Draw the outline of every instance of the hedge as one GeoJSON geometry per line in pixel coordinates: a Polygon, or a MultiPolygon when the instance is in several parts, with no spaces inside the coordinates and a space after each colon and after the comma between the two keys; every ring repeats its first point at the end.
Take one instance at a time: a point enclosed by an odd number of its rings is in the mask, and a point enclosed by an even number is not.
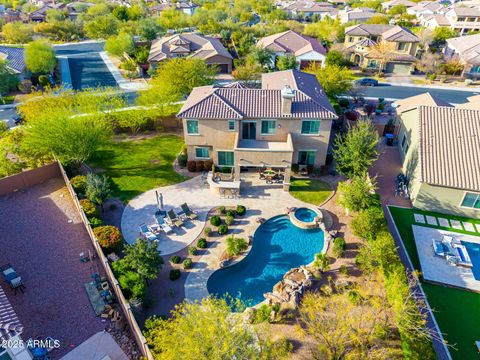
{"type": "Polygon", "coordinates": [[[109,225],[105,226],[102,226],[94,228],[93,231],[99,242],[104,251],[108,253],[120,250],[123,246],[123,237],[119,229],[114,226],[109,225]]]}
{"type": "Polygon", "coordinates": [[[81,206],[87,217],[88,218],[98,218],[99,215],[98,212],[96,205],[94,203],[87,199],[83,199],[79,201],[81,206]]]}

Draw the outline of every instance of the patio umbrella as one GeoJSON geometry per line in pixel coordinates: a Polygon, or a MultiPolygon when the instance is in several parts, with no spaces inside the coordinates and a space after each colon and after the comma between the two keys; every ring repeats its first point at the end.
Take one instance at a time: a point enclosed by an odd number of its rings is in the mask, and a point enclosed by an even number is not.
{"type": "Polygon", "coordinates": [[[155,191],[156,195],[157,209],[161,210],[160,209],[159,198],[158,192],[156,191],[155,191]]]}
{"type": "Polygon", "coordinates": [[[163,195],[161,192],[159,196],[160,205],[160,209],[163,210],[164,205],[163,204],[163,195]]]}

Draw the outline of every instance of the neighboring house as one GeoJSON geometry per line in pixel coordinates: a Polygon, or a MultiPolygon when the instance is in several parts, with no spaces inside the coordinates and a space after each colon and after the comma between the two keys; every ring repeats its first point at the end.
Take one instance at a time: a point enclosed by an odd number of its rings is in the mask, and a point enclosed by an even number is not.
{"type": "Polygon", "coordinates": [[[350,56],[350,60],[361,68],[368,68],[377,71],[384,62],[382,71],[395,74],[409,74],[413,69],[416,60],[416,56],[419,38],[408,29],[395,25],[365,24],[359,24],[346,28],[344,46],[345,50],[350,56]]]}
{"type": "Polygon", "coordinates": [[[440,102],[429,95],[424,94],[419,96],[398,101],[397,113],[400,121],[400,130],[398,136],[399,149],[403,163],[403,170],[409,180],[410,197],[415,208],[480,219],[480,150],[480,110],[453,107],[449,104],[440,102]]]}
{"type": "Polygon", "coordinates": [[[66,10],[68,18],[72,21],[75,21],[80,14],[85,13],[88,9],[90,7],[94,5],[93,3],[81,2],[71,2],[73,3],[68,3],[66,6],[66,10]]]}
{"type": "Polygon", "coordinates": [[[459,32],[460,35],[462,35],[477,31],[480,31],[480,8],[478,5],[469,7],[461,4],[455,5],[449,10],[445,14],[446,18],[450,24],[450,28],[459,32]]]}
{"type": "Polygon", "coordinates": [[[150,7],[149,6],[149,11],[153,14],[160,15],[162,11],[168,10],[173,8],[182,12],[188,15],[193,15],[196,9],[196,8],[200,6],[190,1],[180,1],[174,2],[167,0],[160,0],[159,2],[150,7]]]}
{"type": "Polygon", "coordinates": [[[362,23],[373,17],[381,14],[377,13],[374,9],[368,8],[351,8],[347,6],[345,9],[339,11],[338,16],[342,24],[349,23],[362,23]]]}
{"type": "Polygon", "coordinates": [[[60,4],[54,3],[50,4],[44,5],[30,13],[23,14],[24,20],[34,22],[44,22],[46,21],[47,11],[52,9],[56,9],[61,10],[65,8],[67,4],[58,3],[60,4]]]}
{"type": "Polygon", "coordinates": [[[299,1],[286,2],[280,3],[280,8],[284,9],[289,15],[303,18],[308,20],[315,16],[322,20],[326,17],[335,18],[338,13],[338,9],[334,6],[327,2],[322,2],[308,1],[297,0],[299,1]]]}
{"type": "Polygon", "coordinates": [[[446,42],[446,46],[444,50],[444,54],[446,59],[458,58],[460,62],[464,65],[462,75],[466,77],[480,78],[480,34],[476,34],[474,35],[470,35],[447,39],[446,42]]]}
{"type": "Polygon", "coordinates": [[[424,1],[419,3],[412,7],[407,8],[407,14],[412,15],[414,15],[418,17],[422,15],[426,15],[443,14],[448,10],[447,7],[445,7],[443,3],[434,1],[424,1]]]}
{"type": "Polygon", "coordinates": [[[389,10],[395,6],[404,6],[407,8],[413,7],[417,5],[417,3],[407,0],[390,0],[392,1],[387,1],[382,3],[382,7],[384,11],[388,11],[389,10]]]}
{"type": "Polygon", "coordinates": [[[7,62],[7,66],[10,71],[18,76],[19,80],[24,80],[26,73],[25,52],[25,48],[20,48],[8,46],[0,46],[0,60],[4,60],[7,62]]]}
{"type": "Polygon", "coordinates": [[[0,285],[0,359],[5,360],[31,360],[32,358],[28,350],[22,346],[2,346],[2,344],[18,344],[22,342],[21,335],[23,331],[23,326],[3,290],[0,285]]]}
{"type": "Polygon", "coordinates": [[[22,17],[22,13],[19,11],[18,11],[11,9],[6,9],[2,15],[0,15],[0,19],[4,19],[2,20],[6,23],[21,21],[22,17]]]}
{"type": "Polygon", "coordinates": [[[200,160],[211,159],[216,166],[234,168],[235,180],[240,181],[240,168],[276,168],[285,170],[284,188],[288,191],[292,164],[308,167],[322,167],[325,163],[329,143],[332,120],[338,118],[315,75],[293,70],[262,74],[262,89],[245,88],[237,86],[228,88],[210,86],[198,87],[193,90],[177,116],[183,120],[185,142],[189,160],[200,160]]]}
{"type": "Polygon", "coordinates": [[[446,17],[442,14],[434,14],[430,15],[426,14],[427,15],[422,15],[418,16],[418,18],[420,25],[429,29],[432,30],[436,29],[438,27],[446,27],[450,26],[450,23],[446,17]]]}
{"type": "Polygon", "coordinates": [[[164,37],[160,39],[156,40],[152,43],[148,59],[149,63],[154,64],[172,58],[192,58],[204,60],[209,65],[217,66],[220,73],[230,73],[232,70],[233,57],[217,38],[209,37],[196,33],[184,33],[164,37]]]}
{"type": "MultiPolygon", "coordinates": [[[[302,69],[308,68],[311,64],[324,65],[326,50],[315,38],[302,35],[289,29],[288,31],[268,36],[260,39],[257,44],[257,47],[270,49],[275,52],[275,57],[282,56],[286,54],[290,54],[295,56],[299,64],[299,68],[302,69]]],[[[275,65],[275,58],[273,62],[275,65]]]]}

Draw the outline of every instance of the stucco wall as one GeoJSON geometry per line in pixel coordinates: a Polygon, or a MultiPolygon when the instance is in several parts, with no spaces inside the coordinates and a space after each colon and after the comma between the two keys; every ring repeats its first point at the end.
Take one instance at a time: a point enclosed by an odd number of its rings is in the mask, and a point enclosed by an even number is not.
{"type": "Polygon", "coordinates": [[[455,189],[431,185],[422,183],[419,190],[418,194],[413,202],[413,206],[420,209],[425,210],[468,217],[478,219],[480,219],[480,210],[476,210],[459,206],[461,203],[465,194],[464,190],[455,189]]]}

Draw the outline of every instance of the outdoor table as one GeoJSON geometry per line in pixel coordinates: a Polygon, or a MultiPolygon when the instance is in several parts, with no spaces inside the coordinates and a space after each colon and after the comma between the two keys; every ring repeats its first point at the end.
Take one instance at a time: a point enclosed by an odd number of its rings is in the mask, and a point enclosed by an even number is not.
{"type": "Polygon", "coordinates": [[[149,227],[153,233],[158,234],[161,232],[161,227],[159,225],[155,224],[154,224],[149,227]]]}

